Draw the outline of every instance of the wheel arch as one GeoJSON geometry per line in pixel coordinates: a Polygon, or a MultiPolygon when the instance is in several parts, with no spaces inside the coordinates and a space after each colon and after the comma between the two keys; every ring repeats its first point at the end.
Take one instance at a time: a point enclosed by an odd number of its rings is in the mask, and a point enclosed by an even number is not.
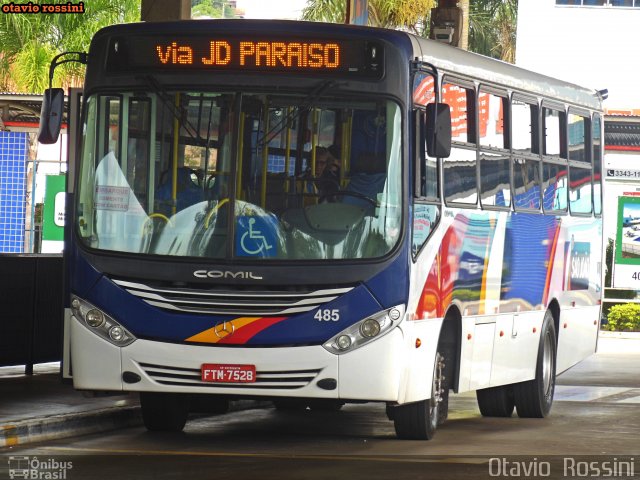
{"type": "Polygon", "coordinates": [[[554,298],[549,303],[547,308],[551,313],[553,318],[556,334],[556,347],[558,343],[559,332],[560,318],[560,306],[558,300],[554,298]]]}
{"type": "Polygon", "coordinates": [[[459,389],[460,366],[461,346],[462,316],[460,310],[456,305],[452,305],[447,309],[440,332],[439,343],[449,349],[454,354],[452,359],[454,363],[446,371],[452,378],[451,388],[457,393],[459,389]]]}

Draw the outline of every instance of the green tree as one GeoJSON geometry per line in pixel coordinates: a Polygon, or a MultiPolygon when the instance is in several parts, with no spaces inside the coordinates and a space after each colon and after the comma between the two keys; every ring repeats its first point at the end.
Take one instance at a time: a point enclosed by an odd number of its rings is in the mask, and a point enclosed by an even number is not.
{"type": "MultiPolygon", "coordinates": [[[[515,58],[515,44],[517,9],[517,0],[459,0],[458,5],[463,11],[463,16],[465,20],[461,34],[461,46],[475,52],[501,59],[513,63],[515,58]]],[[[369,24],[390,28],[403,28],[419,35],[428,36],[430,9],[438,5],[436,0],[369,0],[369,24]]],[[[303,12],[303,19],[308,20],[342,23],[345,19],[346,0],[308,0],[307,5],[303,12]]]]}
{"type": "Polygon", "coordinates": [[[222,0],[192,0],[191,17],[195,19],[200,18],[234,18],[236,13],[234,8],[230,5],[228,1],[222,0]]]}
{"type": "MultiPolygon", "coordinates": [[[[49,64],[54,56],[65,51],[87,51],[92,37],[96,31],[105,26],[120,23],[138,21],[140,17],[140,0],[93,0],[84,2],[85,14],[4,14],[0,16],[0,89],[34,93],[41,92],[48,84],[48,76],[49,64]]],[[[55,83],[64,85],[77,84],[83,79],[84,67],[73,63],[63,65],[57,69],[55,83]]]]}
{"type": "Polygon", "coordinates": [[[471,51],[496,58],[512,63],[515,61],[516,30],[517,22],[517,10],[518,4],[517,0],[473,0],[470,4],[469,44],[471,51]]]}
{"type": "MultiPolygon", "coordinates": [[[[431,8],[436,6],[436,0],[368,0],[369,24],[388,28],[404,28],[418,34],[424,34],[431,8]]],[[[307,5],[303,11],[303,20],[320,21],[335,23],[343,23],[346,15],[346,0],[308,0],[307,5]]]]}

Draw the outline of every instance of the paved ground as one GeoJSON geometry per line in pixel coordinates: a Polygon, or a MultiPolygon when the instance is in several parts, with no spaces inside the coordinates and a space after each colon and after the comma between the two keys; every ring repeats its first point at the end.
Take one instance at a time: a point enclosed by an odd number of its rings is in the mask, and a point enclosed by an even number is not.
{"type": "MultiPolygon", "coordinates": [[[[58,364],[44,364],[35,367],[33,377],[24,376],[24,367],[0,367],[0,447],[23,444],[132,426],[140,425],[139,407],[137,395],[89,397],[60,381],[58,364]]],[[[560,401],[567,400],[593,400],[614,395],[622,402],[633,403],[639,399],[640,393],[634,389],[640,388],[638,364],[634,355],[640,355],[640,334],[621,334],[603,333],[599,341],[597,354],[559,377],[556,399],[560,401]],[[615,385],[611,385],[612,375],[609,365],[615,365],[615,385]],[[596,391],[593,387],[602,387],[596,391]]]]}
{"type": "MultiPolygon", "coordinates": [[[[452,397],[450,419],[430,442],[399,441],[380,404],[349,405],[338,413],[306,412],[285,415],[271,408],[255,409],[215,416],[192,418],[182,434],[154,435],[137,426],[93,434],[0,449],[0,480],[8,479],[10,466],[27,459],[72,464],[66,478],[111,479],[115,477],[156,480],[160,478],[190,478],[321,479],[343,477],[351,479],[430,478],[491,478],[495,476],[522,478],[568,478],[573,476],[631,478],[640,474],[640,339],[603,338],[598,353],[560,377],[552,415],[546,419],[489,419],[480,417],[473,393],[452,397]],[[538,473],[512,470],[516,468],[538,468],[538,473]],[[608,467],[618,469],[618,475],[606,475],[608,467]],[[597,472],[590,467],[599,467],[607,461],[609,465],[597,472]],[[630,464],[634,475],[627,475],[630,464]]],[[[136,409],[135,398],[86,399],[67,387],[60,387],[53,381],[42,382],[35,377],[30,381],[13,383],[23,397],[31,402],[32,420],[53,411],[86,409],[91,404],[95,411],[136,409]],[[47,406],[39,415],[37,408],[43,404],[47,406]],[[38,390],[38,382],[49,387],[38,390]],[[58,395],[46,395],[47,388],[58,395]]],[[[1,382],[0,425],[5,425],[7,406],[18,403],[18,396],[7,403],[3,383],[12,378],[2,377],[1,382]]],[[[27,407],[14,405],[13,412],[25,411],[27,407]]]]}

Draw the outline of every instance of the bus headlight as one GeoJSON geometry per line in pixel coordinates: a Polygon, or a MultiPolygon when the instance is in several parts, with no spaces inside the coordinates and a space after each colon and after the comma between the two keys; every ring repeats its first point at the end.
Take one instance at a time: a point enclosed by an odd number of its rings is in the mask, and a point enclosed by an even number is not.
{"type": "Polygon", "coordinates": [[[100,327],[104,322],[104,316],[100,310],[94,308],[88,311],[85,316],[85,320],[87,324],[91,327],[96,328],[100,327]]]}
{"type": "Polygon", "coordinates": [[[322,346],[327,350],[336,354],[342,354],[353,350],[369,342],[382,336],[390,331],[395,325],[399,324],[400,319],[404,316],[405,306],[399,305],[390,309],[380,312],[352,325],[336,335],[322,346]]]}
{"type": "Polygon", "coordinates": [[[137,338],[111,317],[93,305],[86,301],[74,296],[71,302],[71,308],[74,316],[81,321],[93,332],[102,338],[117,346],[122,347],[129,345],[135,341],[137,338]]]}

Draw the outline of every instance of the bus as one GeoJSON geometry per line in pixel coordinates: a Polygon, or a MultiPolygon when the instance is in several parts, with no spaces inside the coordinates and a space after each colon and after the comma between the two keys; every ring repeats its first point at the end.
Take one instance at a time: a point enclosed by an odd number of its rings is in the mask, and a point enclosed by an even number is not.
{"type": "MultiPolygon", "coordinates": [[[[65,322],[64,374],[82,391],[139,392],[144,423],[149,430],[182,431],[191,411],[224,407],[229,400],[248,398],[272,400],[277,409],[337,410],[347,403],[382,402],[399,438],[430,440],[447,417],[450,393],[476,391],[481,414],[492,417],[546,417],[551,410],[556,376],[595,351],[602,303],[601,233],[602,94],[400,31],[357,26],[288,21],[216,20],[118,25],[99,30],[81,61],[87,62],[79,129],[72,143],[74,180],[69,184],[66,258],[69,298],[65,322]]],[[[53,88],[45,97],[43,132],[57,136],[54,119],[61,103],[53,88]]]]}

